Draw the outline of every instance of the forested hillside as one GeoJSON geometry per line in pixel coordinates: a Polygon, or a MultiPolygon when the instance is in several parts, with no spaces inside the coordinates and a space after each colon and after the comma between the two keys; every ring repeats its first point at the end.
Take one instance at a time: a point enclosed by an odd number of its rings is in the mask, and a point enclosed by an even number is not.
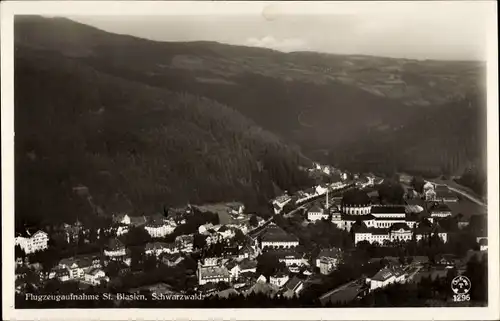
{"type": "Polygon", "coordinates": [[[298,169],[299,165],[308,165],[309,161],[296,150],[286,146],[274,135],[264,130],[230,108],[212,100],[187,93],[167,91],[107,75],[57,53],[16,46],[15,90],[16,214],[22,217],[50,216],[55,219],[71,220],[77,216],[91,213],[92,209],[86,198],[90,195],[92,204],[99,205],[107,214],[124,209],[136,215],[160,210],[164,207],[191,203],[241,200],[252,206],[265,204],[275,193],[277,188],[290,190],[311,184],[306,175],[298,169]],[[81,195],[82,186],[87,188],[89,193],[81,195]]]}
{"type": "Polygon", "coordinates": [[[339,149],[332,156],[332,160],[359,171],[364,171],[369,169],[376,170],[394,171],[399,168],[411,172],[422,173],[428,176],[447,175],[463,171],[474,164],[478,164],[486,157],[486,111],[483,100],[480,95],[474,95],[432,110],[427,110],[416,116],[413,121],[396,129],[377,133],[373,133],[364,139],[339,149]]]}
{"type": "Polygon", "coordinates": [[[361,172],[413,172],[433,176],[462,173],[469,168],[463,184],[485,187],[484,117],[486,111],[480,81],[484,66],[476,62],[446,62],[305,53],[283,53],[267,49],[233,46],[210,42],[175,43],[157,42],[107,32],[66,19],[31,17],[15,17],[15,84],[16,210],[22,217],[47,215],[59,219],[76,217],[102,208],[104,214],[126,209],[135,215],[160,210],[165,206],[203,202],[240,200],[255,207],[264,204],[281,189],[292,190],[312,184],[298,166],[308,164],[310,159],[361,172]]]}

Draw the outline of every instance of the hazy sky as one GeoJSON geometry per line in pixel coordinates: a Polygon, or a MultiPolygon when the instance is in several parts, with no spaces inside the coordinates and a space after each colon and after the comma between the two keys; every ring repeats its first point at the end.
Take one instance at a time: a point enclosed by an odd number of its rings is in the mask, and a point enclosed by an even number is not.
{"type": "Polygon", "coordinates": [[[355,13],[312,15],[283,14],[261,15],[254,14],[244,15],[196,15],[118,16],[84,16],[70,18],[108,31],[162,41],[189,41],[206,40],[241,45],[265,47],[285,51],[315,51],[345,54],[362,54],[421,59],[468,60],[484,60],[486,47],[486,16],[489,9],[484,2],[450,2],[417,1],[393,10],[362,11],[355,13]]]}

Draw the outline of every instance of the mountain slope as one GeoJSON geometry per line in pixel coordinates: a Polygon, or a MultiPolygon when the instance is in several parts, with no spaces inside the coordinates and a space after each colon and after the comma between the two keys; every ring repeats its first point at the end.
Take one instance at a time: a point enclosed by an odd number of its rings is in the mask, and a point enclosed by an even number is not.
{"type": "Polygon", "coordinates": [[[436,109],[426,111],[418,115],[409,123],[396,129],[384,132],[375,133],[355,143],[339,147],[329,160],[356,171],[372,171],[393,172],[399,170],[421,174],[431,177],[442,175],[452,175],[461,174],[471,168],[477,168],[484,173],[486,169],[486,111],[484,98],[485,94],[475,93],[455,102],[449,103],[436,109]]]}
{"type": "Polygon", "coordinates": [[[88,186],[93,201],[109,212],[125,208],[137,214],[154,210],[163,205],[245,198],[258,195],[246,203],[263,203],[277,188],[292,189],[308,181],[296,167],[307,161],[299,151],[316,160],[330,162],[355,171],[405,171],[460,174],[469,165],[483,164],[482,133],[485,105],[469,93],[481,92],[484,64],[473,62],[420,61],[362,56],[347,56],[300,52],[287,54],[267,49],[225,45],[213,42],[165,43],[108,33],[67,19],[33,17],[15,17],[16,69],[16,178],[21,183],[16,193],[19,211],[30,214],[53,211],[57,217],[72,215],[75,208],[88,213],[88,204],[75,196],[72,188],[80,184],[88,186]]]}
{"type": "Polygon", "coordinates": [[[296,150],[288,147],[272,134],[265,131],[235,111],[214,101],[186,93],[177,93],[110,76],[54,52],[28,48],[17,45],[15,59],[15,93],[16,217],[39,217],[49,216],[54,219],[73,219],[78,215],[88,215],[92,212],[75,192],[80,185],[87,187],[94,203],[103,208],[106,213],[123,210],[136,214],[149,213],[167,206],[214,201],[242,200],[251,205],[264,204],[275,192],[275,186],[284,189],[293,189],[309,182],[305,174],[298,170],[298,165],[308,165],[309,161],[296,150]]]}

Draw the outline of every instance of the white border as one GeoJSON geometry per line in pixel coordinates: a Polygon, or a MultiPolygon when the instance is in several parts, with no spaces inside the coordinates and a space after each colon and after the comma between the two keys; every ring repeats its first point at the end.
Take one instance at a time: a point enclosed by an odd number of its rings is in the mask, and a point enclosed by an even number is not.
{"type": "MultiPolygon", "coordinates": [[[[14,246],[3,246],[2,257],[3,293],[3,320],[31,320],[36,319],[59,320],[76,320],[87,318],[107,320],[138,319],[186,319],[197,320],[216,319],[277,320],[281,319],[292,320],[325,320],[329,319],[352,320],[366,319],[391,320],[499,320],[500,316],[498,308],[499,296],[499,239],[499,211],[498,110],[498,61],[497,8],[496,1],[471,1],[477,4],[488,6],[490,15],[484,18],[489,22],[487,71],[488,101],[488,197],[489,273],[489,308],[419,308],[313,309],[168,309],[168,311],[156,309],[32,310],[14,310],[14,246]]],[[[371,13],[392,11],[396,14],[398,10],[410,10],[414,6],[428,6],[430,11],[439,6],[453,6],[452,1],[444,2],[285,2],[198,2],[184,1],[162,2],[140,1],[10,1],[1,3],[1,33],[2,107],[1,111],[2,139],[2,220],[3,244],[7,245],[14,239],[14,204],[13,101],[13,14],[63,15],[69,16],[84,15],[160,15],[198,15],[216,14],[221,15],[261,15],[267,19],[272,19],[273,15],[292,14],[310,15],[321,14],[350,14],[371,13]]]]}

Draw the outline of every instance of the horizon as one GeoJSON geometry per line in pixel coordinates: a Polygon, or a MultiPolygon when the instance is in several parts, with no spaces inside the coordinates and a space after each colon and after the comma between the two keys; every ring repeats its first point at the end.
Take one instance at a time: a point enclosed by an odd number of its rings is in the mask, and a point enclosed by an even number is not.
{"type": "Polygon", "coordinates": [[[455,3],[437,2],[435,3],[413,3],[409,6],[391,6],[392,11],[355,13],[312,14],[277,14],[272,16],[249,14],[184,14],[180,15],[126,16],[66,15],[60,16],[108,32],[162,42],[187,42],[208,41],[231,45],[270,49],[285,53],[296,52],[313,52],[337,55],[353,55],[418,60],[455,61],[486,61],[487,41],[486,15],[488,7],[482,2],[461,2],[455,3]]]}
{"type": "Polygon", "coordinates": [[[119,36],[129,36],[144,40],[160,43],[217,43],[215,44],[246,48],[255,48],[273,51],[285,54],[301,54],[299,53],[326,55],[335,56],[376,58],[415,61],[426,61],[447,62],[451,63],[456,62],[461,62],[486,63],[487,61],[486,57],[473,59],[449,59],[405,57],[365,53],[340,53],[323,51],[310,49],[311,50],[295,50],[289,51],[273,48],[248,44],[241,44],[225,42],[217,40],[199,39],[201,40],[168,40],[154,39],[143,36],[111,30],[107,30],[103,27],[79,20],[74,17],[64,16],[39,16],[45,19],[66,19],[71,22],[80,24],[89,27],[94,28],[100,31],[119,36]]]}

